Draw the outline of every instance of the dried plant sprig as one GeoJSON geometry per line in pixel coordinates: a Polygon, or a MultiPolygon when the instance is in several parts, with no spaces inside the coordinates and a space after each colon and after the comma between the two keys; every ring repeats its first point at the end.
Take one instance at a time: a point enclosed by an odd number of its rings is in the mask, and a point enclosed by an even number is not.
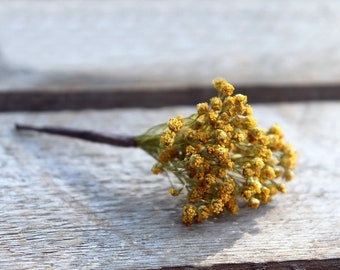
{"type": "Polygon", "coordinates": [[[284,143],[284,134],[279,125],[274,125],[266,131],[258,127],[255,119],[252,115],[252,108],[247,102],[247,97],[241,94],[233,95],[234,87],[224,79],[217,78],[213,81],[213,85],[219,94],[208,102],[197,104],[197,112],[186,118],[180,116],[172,118],[166,123],[153,127],[140,136],[125,138],[121,136],[103,135],[97,133],[56,128],[38,128],[27,126],[17,125],[17,129],[24,129],[63,135],[120,146],[141,148],[157,160],[151,171],[156,174],[167,172],[174,174],[181,184],[180,188],[171,187],[169,191],[171,195],[178,196],[185,188],[187,192],[187,201],[183,208],[182,219],[183,223],[187,225],[205,220],[209,217],[218,215],[226,210],[234,215],[238,213],[240,199],[246,201],[249,207],[256,208],[260,205],[268,203],[276,193],[286,191],[283,181],[290,181],[294,176],[293,170],[296,166],[296,153],[290,144],[284,143]]]}
{"type": "MultiPolygon", "coordinates": [[[[153,169],[154,173],[170,172],[177,176],[183,186],[187,191],[187,201],[183,209],[182,219],[184,224],[191,224],[195,221],[199,222],[226,210],[233,214],[237,214],[239,208],[238,201],[239,196],[252,208],[256,208],[261,204],[265,204],[270,201],[271,196],[278,192],[285,192],[285,186],[279,179],[288,181],[294,177],[293,169],[296,165],[296,154],[291,145],[284,142],[284,135],[279,125],[275,125],[266,131],[258,127],[255,119],[252,115],[252,108],[247,103],[247,97],[239,94],[233,95],[234,87],[223,79],[214,79],[213,84],[219,95],[210,99],[210,103],[198,103],[196,113],[187,118],[177,117],[170,119],[164,131],[160,134],[155,134],[153,129],[137,139],[138,145],[144,145],[139,140],[146,136],[150,137],[154,136],[159,137],[159,146],[155,152],[148,152],[158,160],[153,169]]],[[[171,188],[170,193],[176,196],[183,190],[171,188]]]]}

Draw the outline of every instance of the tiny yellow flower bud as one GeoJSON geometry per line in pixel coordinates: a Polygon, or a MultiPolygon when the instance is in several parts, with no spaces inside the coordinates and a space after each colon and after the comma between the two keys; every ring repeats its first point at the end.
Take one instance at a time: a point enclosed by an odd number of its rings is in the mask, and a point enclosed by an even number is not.
{"type": "Polygon", "coordinates": [[[152,173],[155,174],[159,174],[164,172],[164,170],[162,166],[160,166],[162,165],[158,163],[152,167],[152,173]]]}
{"type": "Polygon", "coordinates": [[[272,196],[278,193],[278,190],[276,185],[272,184],[267,186],[268,187],[270,191],[270,195],[272,196]]]}
{"type": "Polygon", "coordinates": [[[221,78],[215,78],[212,82],[212,84],[217,91],[221,91],[222,85],[225,81],[225,79],[221,78]]]}
{"type": "Polygon", "coordinates": [[[161,143],[166,146],[172,146],[174,142],[176,134],[176,133],[170,130],[166,130],[161,137],[161,143]]]}
{"type": "Polygon", "coordinates": [[[269,201],[270,197],[270,189],[266,187],[262,187],[261,194],[261,203],[267,203],[269,201]]]}
{"type": "Polygon", "coordinates": [[[204,163],[204,158],[202,158],[199,154],[195,154],[191,156],[189,161],[191,166],[194,168],[198,169],[203,167],[204,163]]]}
{"type": "Polygon", "coordinates": [[[212,212],[216,214],[218,214],[222,212],[223,212],[223,210],[224,204],[223,204],[221,199],[216,199],[218,200],[213,200],[211,206],[212,212]]]}
{"type": "Polygon", "coordinates": [[[275,178],[276,176],[275,171],[272,166],[267,166],[262,170],[261,175],[261,177],[266,180],[271,180],[275,178]]]}
{"type": "Polygon", "coordinates": [[[257,123],[256,119],[252,116],[248,116],[244,121],[244,125],[245,127],[251,129],[249,128],[253,128],[256,127],[257,123]]]}
{"type": "Polygon", "coordinates": [[[273,150],[277,150],[281,149],[283,145],[283,141],[282,138],[279,137],[279,135],[273,134],[269,134],[268,136],[269,140],[269,144],[268,146],[273,150]]]}
{"type": "Polygon", "coordinates": [[[230,213],[236,215],[238,212],[239,208],[237,202],[237,198],[236,196],[232,196],[229,200],[226,205],[226,207],[230,213]]]}
{"type": "Polygon", "coordinates": [[[254,192],[255,194],[260,193],[261,193],[262,184],[258,181],[254,181],[253,188],[254,188],[254,192]]]}
{"type": "Polygon", "coordinates": [[[292,170],[288,170],[284,172],[283,177],[286,181],[288,181],[292,180],[295,176],[294,172],[292,170]]]}
{"type": "Polygon", "coordinates": [[[196,148],[191,145],[190,145],[186,147],[186,156],[189,157],[192,155],[197,153],[196,148]]]}
{"type": "Polygon", "coordinates": [[[208,113],[209,108],[208,103],[204,102],[206,103],[201,103],[197,104],[197,109],[198,115],[201,115],[206,113],[207,111],[208,113]]]}
{"type": "Polygon", "coordinates": [[[278,186],[277,187],[278,191],[283,192],[281,193],[286,193],[286,186],[284,184],[280,183],[276,185],[278,186]]]}
{"type": "Polygon", "coordinates": [[[214,97],[210,99],[211,108],[214,110],[220,110],[222,106],[222,102],[220,98],[218,97],[214,97]]]}
{"type": "Polygon", "coordinates": [[[244,108],[243,116],[244,114],[244,116],[248,116],[252,115],[253,111],[252,107],[251,106],[247,104],[244,108]]]}
{"type": "Polygon", "coordinates": [[[233,138],[238,142],[242,142],[246,140],[247,136],[242,130],[240,130],[234,134],[233,138]]]}
{"type": "Polygon", "coordinates": [[[235,103],[242,104],[246,104],[247,102],[247,96],[240,94],[238,94],[234,96],[235,100],[235,103]]]}
{"type": "Polygon", "coordinates": [[[184,135],[184,137],[187,141],[192,142],[195,140],[196,136],[196,131],[191,129],[190,129],[186,131],[184,135]]]}
{"type": "Polygon", "coordinates": [[[224,168],[219,168],[216,177],[217,175],[217,177],[222,179],[226,177],[227,173],[226,169],[224,168]]]}
{"type": "Polygon", "coordinates": [[[227,133],[223,130],[217,130],[216,133],[216,139],[218,143],[219,144],[223,146],[227,143],[228,138],[227,133]]]}
{"type": "Polygon", "coordinates": [[[208,173],[205,177],[205,180],[209,185],[217,183],[216,182],[216,177],[213,175],[209,173],[209,175],[208,173]]]}
{"type": "Polygon", "coordinates": [[[218,146],[215,152],[215,153],[217,157],[220,162],[225,162],[229,160],[229,154],[228,149],[224,148],[226,147],[218,146]]]}
{"type": "Polygon", "coordinates": [[[183,124],[182,120],[176,117],[177,118],[171,118],[168,122],[168,126],[171,131],[176,132],[180,130],[183,125],[183,124]]]}
{"type": "Polygon", "coordinates": [[[215,123],[217,121],[218,117],[218,112],[214,111],[211,111],[208,113],[209,119],[212,123],[215,123]]]}
{"type": "Polygon", "coordinates": [[[252,165],[253,165],[255,169],[262,169],[265,165],[265,164],[262,159],[263,158],[257,157],[255,157],[252,161],[252,165]]]}
{"type": "Polygon", "coordinates": [[[205,143],[210,139],[210,134],[207,132],[197,131],[197,138],[200,142],[205,143]]]}
{"type": "Polygon", "coordinates": [[[244,200],[249,200],[250,198],[253,194],[251,190],[247,189],[242,192],[242,196],[244,200]]]}
{"type": "Polygon", "coordinates": [[[255,172],[255,171],[250,168],[246,168],[244,169],[243,170],[243,175],[247,178],[253,176],[254,176],[255,172]]]}
{"type": "Polygon", "coordinates": [[[205,206],[203,205],[198,208],[198,213],[200,220],[205,220],[210,216],[210,212],[208,208],[205,206]]]}
{"type": "Polygon", "coordinates": [[[185,205],[183,209],[182,220],[184,224],[189,225],[193,223],[194,219],[197,215],[198,214],[197,211],[196,207],[195,207],[191,205],[185,205]]]}
{"type": "Polygon", "coordinates": [[[215,88],[217,91],[222,93],[227,96],[230,96],[234,93],[232,92],[236,89],[233,86],[224,79],[222,78],[215,78],[212,83],[215,88]]]}
{"type": "Polygon", "coordinates": [[[169,191],[170,195],[174,196],[178,196],[180,194],[181,190],[172,188],[170,188],[169,191]]]}
{"type": "Polygon", "coordinates": [[[284,136],[284,134],[280,126],[276,124],[274,125],[269,129],[267,133],[270,134],[277,135],[279,138],[283,138],[284,136]]]}
{"type": "Polygon", "coordinates": [[[248,202],[248,206],[251,208],[258,208],[260,204],[260,202],[257,198],[251,197],[248,202]]]}

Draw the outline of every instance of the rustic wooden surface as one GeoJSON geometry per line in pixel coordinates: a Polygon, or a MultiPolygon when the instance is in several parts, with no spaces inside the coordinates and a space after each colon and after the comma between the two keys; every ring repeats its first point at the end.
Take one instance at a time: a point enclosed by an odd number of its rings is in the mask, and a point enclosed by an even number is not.
{"type": "Polygon", "coordinates": [[[186,86],[209,85],[212,78],[222,76],[237,84],[293,84],[340,83],[340,32],[337,27],[340,23],[340,2],[336,0],[287,0],[283,2],[279,0],[247,0],[231,1],[188,0],[184,2],[179,0],[157,1],[150,0],[98,1],[18,0],[20,1],[2,1],[0,7],[0,92],[16,89],[40,89],[44,92],[62,89],[89,89],[140,86],[186,86]]]}
{"type": "Polygon", "coordinates": [[[273,202],[257,210],[241,209],[239,216],[224,215],[201,224],[186,227],[181,224],[180,217],[182,201],[167,194],[169,183],[165,177],[152,175],[149,170],[154,161],[139,149],[123,149],[58,137],[28,133],[16,133],[13,128],[13,123],[47,124],[119,132],[129,134],[139,134],[151,125],[166,121],[169,117],[180,113],[186,115],[193,111],[194,107],[171,107],[155,110],[125,109],[102,111],[39,113],[9,113],[0,115],[0,193],[0,266],[5,269],[143,269],[190,265],[201,266],[234,263],[279,261],[340,258],[340,182],[339,151],[340,141],[339,102],[317,102],[313,103],[280,103],[254,106],[254,112],[263,128],[277,122],[283,126],[288,140],[294,144],[299,152],[299,165],[296,171],[296,179],[287,185],[287,195],[276,195],[273,202]]]}
{"type": "Polygon", "coordinates": [[[22,113],[0,113],[0,269],[139,269],[179,267],[186,269],[188,265],[199,267],[214,265],[214,269],[223,269],[227,264],[230,269],[316,269],[321,266],[339,268],[340,253],[339,166],[340,126],[338,118],[340,103],[332,100],[339,99],[340,71],[340,33],[336,27],[340,22],[340,1],[301,0],[276,1],[256,0],[226,1],[172,1],[132,0],[108,2],[60,1],[20,1],[4,1],[0,6],[0,111],[83,109],[92,108],[113,110],[101,111],[22,113]],[[272,203],[255,211],[243,208],[238,216],[225,215],[191,227],[184,227],[180,221],[182,201],[168,195],[168,179],[149,173],[154,161],[139,149],[122,149],[63,138],[27,133],[15,133],[13,123],[45,124],[138,134],[178,113],[191,114],[193,107],[172,107],[153,109],[139,109],[130,107],[157,107],[167,105],[191,105],[211,96],[210,80],[217,76],[226,77],[254,102],[313,100],[329,100],[327,102],[281,103],[254,106],[255,113],[264,127],[276,122],[282,124],[288,139],[297,147],[300,154],[296,180],[287,185],[288,194],[276,196],[272,203]]]}

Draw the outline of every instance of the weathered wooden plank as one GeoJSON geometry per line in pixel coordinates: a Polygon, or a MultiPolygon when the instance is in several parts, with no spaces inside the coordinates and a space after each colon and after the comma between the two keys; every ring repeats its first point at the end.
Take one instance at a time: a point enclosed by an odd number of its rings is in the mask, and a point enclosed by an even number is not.
{"type": "MultiPolygon", "coordinates": [[[[74,91],[66,89],[55,91],[44,91],[41,89],[27,89],[23,91],[16,91],[14,88],[4,92],[0,92],[0,112],[17,111],[53,111],[60,110],[109,109],[138,107],[141,108],[157,108],[165,106],[192,105],[208,100],[212,94],[213,89],[210,84],[209,86],[182,87],[169,88],[164,86],[143,88],[136,86],[132,88],[114,89],[78,89],[74,91]]],[[[251,103],[306,101],[315,100],[319,101],[330,100],[340,100],[340,84],[338,85],[288,85],[276,86],[270,85],[236,86],[236,92],[247,95],[251,103]]]]}
{"type": "Polygon", "coordinates": [[[0,266],[6,269],[44,269],[48,268],[87,269],[140,269],[187,265],[201,266],[215,264],[340,258],[340,198],[338,194],[340,170],[338,165],[340,140],[338,115],[340,106],[338,102],[284,104],[254,105],[254,111],[262,126],[267,127],[273,123],[280,123],[286,132],[287,139],[295,145],[299,152],[299,165],[296,179],[287,185],[287,194],[276,196],[273,202],[257,210],[241,209],[239,216],[225,216],[189,227],[182,226],[180,219],[181,202],[167,194],[168,180],[161,176],[150,175],[150,167],[154,161],[139,149],[122,149],[75,140],[35,134],[17,133],[12,129],[15,122],[66,126],[134,134],[139,134],[151,125],[165,121],[171,116],[180,113],[186,115],[194,110],[190,107],[171,107],[157,110],[125,109],[120,110],[46,113],[22,113],[0,114],[0,149],[0,193],[0,266]]]}
{"type": "Polygon", "coordinates": [[[298,260],[278,262],[254,263],[239,263],[235,264],[231,263],[225,264],[219,264],[211,266],[199,266],[201,267],[194,266],[166,267],[162,267],[161,270],[184,270],[182,269],[189,270],[222,270],[226,269],[231,270],[252,270],[257,269],[274,270],[297,269],[319,270],[320,269],[338,269],[340,264],[340,259],[325,259],[323,260],[298,260]]]}
{"type": "Polygon", "coordinates": [[[199,84],[206,85],[214,76],[222,76],[237,84],[339,83],[340,57],[339,47],[340,41],[340,33],[335,26],[340,24],[340,2],[335,0],[268,1],[264,0],[216,1],[154,1],[150,0],[101,1],[95,4],[78,0],[70,1],[29,1],[2,1],[0,8],[0,89],[47,89],[102,88],[115,86],[158,85],[183,86],[199,84]]]}

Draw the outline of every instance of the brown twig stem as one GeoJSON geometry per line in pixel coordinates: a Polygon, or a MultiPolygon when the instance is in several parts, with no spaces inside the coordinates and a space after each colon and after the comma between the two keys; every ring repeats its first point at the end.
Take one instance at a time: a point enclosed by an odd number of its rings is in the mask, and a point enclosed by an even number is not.
{"type": "Polygon", "coordinates": [[[116,146],[125,147],[137,147],[135,137],[131,136],[127,136],[114,134],[103,134],[87,130],[79,130],[66,128],[54,127],[42,126],[44,127],[38,127],[27,125],[16,124],[15,126],[16,130],[22,130],[33,131],[50,134],[65,136],[89,141],[116,146]]]}

